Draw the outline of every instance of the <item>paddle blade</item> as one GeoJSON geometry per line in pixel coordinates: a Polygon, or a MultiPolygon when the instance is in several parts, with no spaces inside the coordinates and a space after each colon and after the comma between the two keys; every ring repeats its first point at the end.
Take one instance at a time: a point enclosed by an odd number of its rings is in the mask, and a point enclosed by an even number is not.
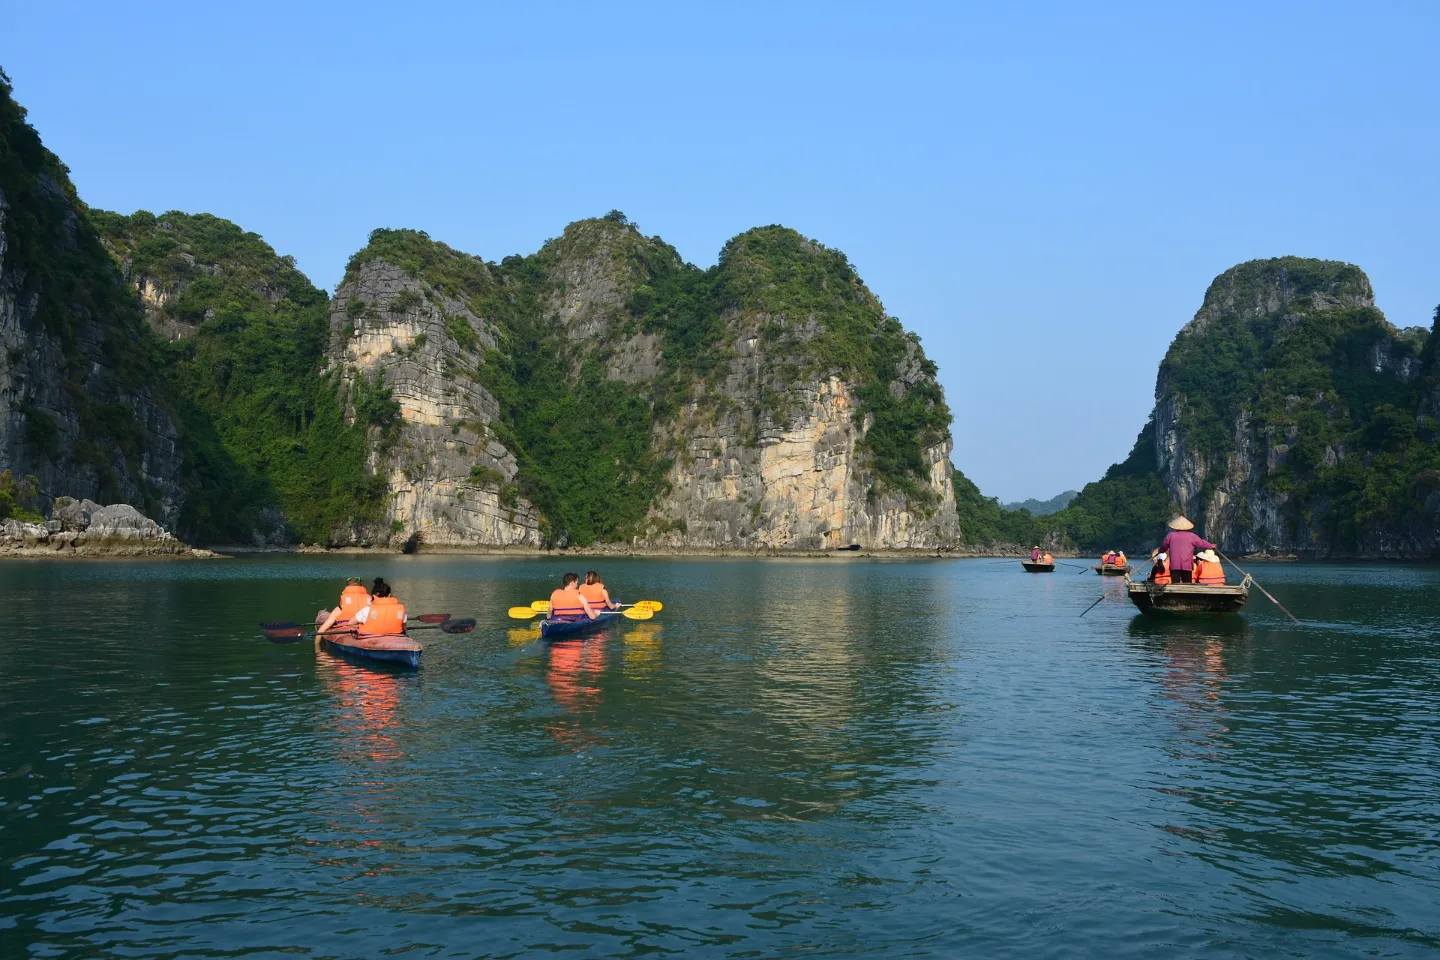
{"type": "Polygon", "coordinates": [[[637,606],[627,608],[621,611],[623,616],[632,620],[648,620],[654,618],[654,611],[646,608],[641,608],[637,606]]]}
{"type": "Polygon", "coordinates": [[[427,623],[442,623],[450,619],[450,614],[427,613],[418,615],[414,619],[420,622],[427,623]]]}
{"type": "Polygon", "coordinates": [[[447,634],[462,634],[471,632],[475,629],[476,621],[472,618],[462,618],[448,621],[440,624],[440,629],[447,634]]]}
{"type": "Polygon", "coordinates": [[[541,612],[531,607],[517,607],[510,607],[508,611],[508,616],[515,619],[527,620],[532,618],[541,612]]]}
{"type": "Polygon", "coordinates": [[[654,613],[658,613],[664,609],[663,603],[659,601],[649,600],[643,600],[633,604],[633,608],[648,610],[654,613]]]}
{"type": "Polygon", "coordinates": [[[541,613],[550,613],[550,602],[548,601],[538,600],[540,601],[533,601],[530,605],[530,607],[533,611],[541,613]]]}
{"type": "Polygon", "coordinates": [[[296,643],[306,634],[298,625],[289,628],[269,629],[264,631],[264,636],[273,643],[282,644],[291,644],[296,643]]]}

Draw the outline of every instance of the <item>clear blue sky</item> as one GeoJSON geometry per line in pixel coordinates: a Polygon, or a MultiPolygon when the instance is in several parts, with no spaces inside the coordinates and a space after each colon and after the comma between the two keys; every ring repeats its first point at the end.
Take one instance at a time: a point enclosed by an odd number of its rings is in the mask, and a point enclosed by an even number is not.
{"type": "Polygon", "coordinates": [[[261,234],[329,289],[374,226],[409,226],[488,259],[532,251],[572,220],[618,208],[700,265],[712,264],[726,239],[751,226],[780,222],[846,252],[887,308],[924,337],[955,413],[956,463],[992,496],[1043,498],[1095,478],[1127,452],[1147,413],[1158,361],[1217,273],[1244,259],[1290,254],[1348,260],[1365,268],[1392,323],[1427,326],[1440,294],[1440,5],[1428,3],[1207,3],[1188,13],[1171,4],[949,3],[583,4],[374,3],[80,4],[52,1],[8,5],[0,34],[0,60],[45,140],[70,166],[81,195],[94,207],[215,212],[261,234]]]}

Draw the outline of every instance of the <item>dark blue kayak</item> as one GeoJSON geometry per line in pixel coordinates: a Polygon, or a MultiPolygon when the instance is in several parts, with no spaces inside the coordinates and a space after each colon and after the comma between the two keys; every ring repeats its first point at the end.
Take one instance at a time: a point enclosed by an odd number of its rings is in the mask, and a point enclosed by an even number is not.
{"type": "Polygon", "coordinates": [[[600,612],[594,620],[582,617],[578,619],[555,619],[551,618],[541,621],[541,638],[556,639],[582,636],[602,630],[621,616],[619,611],[600,612]]]}

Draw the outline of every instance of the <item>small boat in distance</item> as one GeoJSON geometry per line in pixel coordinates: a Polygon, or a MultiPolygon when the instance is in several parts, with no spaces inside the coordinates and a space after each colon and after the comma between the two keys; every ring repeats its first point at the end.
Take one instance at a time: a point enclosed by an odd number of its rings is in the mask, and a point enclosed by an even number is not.
{"type": "Polygon", "coordinates": [[[1130,581],[1127,586],[1129,598],[1142,613],[1156,615],[1194,616],[1235,614],[1242,608],[1248,599],[1250,579],[1248,575],[1242,583],[1233,585],[1208,585],[1179,583],[1159,584],[1146,581],[1130,581]]]}
{"type": "Polygon", "coordinates": [[[1030,573],[1052,573],[1055,568],[1055,562],[1035,562],[1022,560],[1021,563],[1025,570],[1030,573]]]}
{"type": "Polygon", "coordinates": [[[1129,564],[1110,564],[1102,563],[1094,565],[1093,569],[1101,576],[1124,576],[1130,569],[1129,564]]]}

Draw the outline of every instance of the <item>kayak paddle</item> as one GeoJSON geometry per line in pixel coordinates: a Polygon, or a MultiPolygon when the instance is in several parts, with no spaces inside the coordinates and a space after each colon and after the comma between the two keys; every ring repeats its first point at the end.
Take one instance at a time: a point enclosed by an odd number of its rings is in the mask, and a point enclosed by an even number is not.
{"type": "MultiPolygon", "coordinates": [[[[642,607],[637,604],[629,606],[618,611],[623,616],[632,620],[648,620],[654,617],[654,609],[647,607],[642,607]]],[[[532,607],[517,607],[508,608],[507,615],[512,618],[519,620],[527,620],[543,613],[548,614],[548,610],[544,611],[537,610],[532,607]]]]}
{"type": "MultiPolygon", "coordinates": [[[[294,628],[302,629],[312,629],[316,624],[302,624],[294,622],[280,621],[266,621],[261,624],[262,630],[282,630],[294,628]]],[[[417,615],[410,619],[421,623],[432,624],[443,623],[451,619],[449,614],[426,613],[417,615]]]]}
{"type": "MultiPolygon", "coordinates": [[[[295,643],[306,637],[316,635],[315,626],[305,627],[295,623],[285,624],[262,625],[262,631],[265,637],[272,642],[283,644],[295,643]]],[[[448,634],[468,634],[476,628],[476,621],[472,618],[451,619],[447,618],[438,622],[432,619],[413,625],[407,625],[407,631],[426,629],[438,629],[448,634]]],[[[354,634],[356,630],[343,628],[326,631],[326,635],[337,635],[354,634]]],[[[432,617],[437,615],[422,615],[432,617]]]]}

